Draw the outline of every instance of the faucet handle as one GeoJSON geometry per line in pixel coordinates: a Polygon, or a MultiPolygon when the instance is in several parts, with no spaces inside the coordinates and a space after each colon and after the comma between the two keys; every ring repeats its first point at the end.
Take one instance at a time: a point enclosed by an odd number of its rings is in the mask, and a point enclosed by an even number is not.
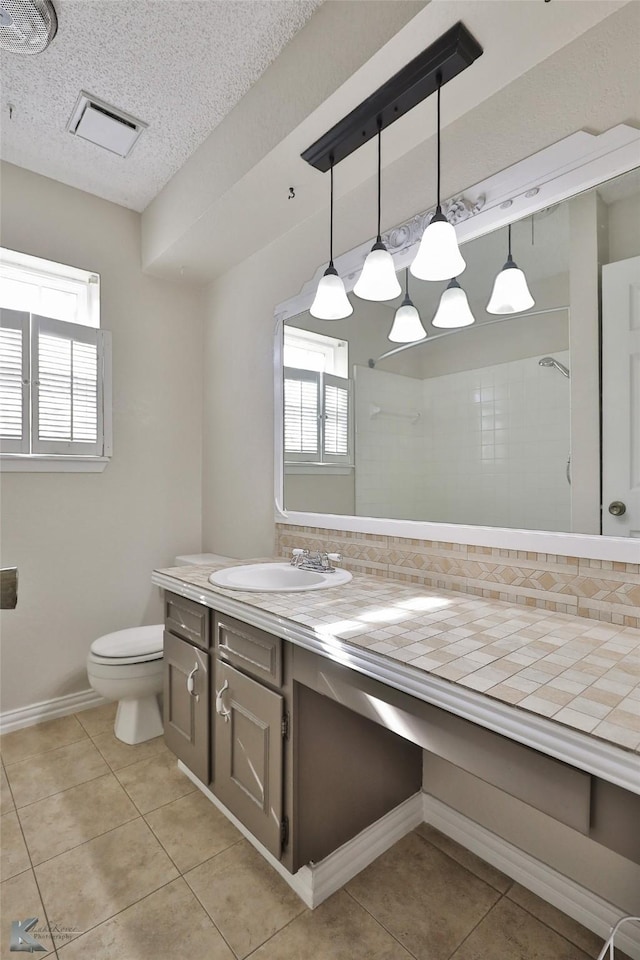
{"type": "Polygon", "coordinates": [[[342,561],[343,557],[340,553],[330,553],[326,555],[328,560],[334,563],[338,563],[342,561]]]}
{"type": "Polygon", "coordinates": [[[293,549],[292,550],[292,556],[295,557],[302,556],[309,552],[304,549],[300,548],[295,548],[293,549]]]}

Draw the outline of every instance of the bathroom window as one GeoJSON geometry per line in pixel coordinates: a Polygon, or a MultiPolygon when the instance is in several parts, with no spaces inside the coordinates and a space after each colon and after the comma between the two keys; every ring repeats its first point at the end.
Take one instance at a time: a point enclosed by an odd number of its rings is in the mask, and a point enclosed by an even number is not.
{"type": "Polygon", "coordinates": [[[99,277],[93,273],[0,248],[0,448],[3,470],[102,470],[111,452],[110,425],[110,335],[99,329],[99,277]]]}
{"type": "Polygon", "coordinates": [[[285,462],[289,464],[303,464],[319,466],[334,465],[349,466],[352,461],[351,401],[352,391],[348,376],[348,344],[337,339],[294,328],[285,328],[284,339],[284,434],[285,462]]]}

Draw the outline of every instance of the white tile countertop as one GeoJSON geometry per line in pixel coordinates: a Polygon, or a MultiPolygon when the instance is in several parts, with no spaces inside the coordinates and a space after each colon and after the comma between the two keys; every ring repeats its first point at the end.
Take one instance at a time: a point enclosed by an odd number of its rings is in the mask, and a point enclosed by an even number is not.
{"type": "Polygon", "coordinates": [[[358,574],[348,584],[326,590],[297,593],[253,593],[225,590],[210,584],[207,577],[222,564],[159,569],[152,574],[153,583],[245,621],[381,681],[640,794],[640,630],[569,615],[358,574]]]}

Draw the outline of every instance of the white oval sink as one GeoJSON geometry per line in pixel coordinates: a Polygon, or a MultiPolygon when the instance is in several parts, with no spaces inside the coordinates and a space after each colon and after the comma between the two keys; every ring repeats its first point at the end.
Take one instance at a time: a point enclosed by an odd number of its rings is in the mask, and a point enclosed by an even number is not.
{"type": "Polygon", "coordinates": [[[338,569],[330,573],[300,569],[288,563],[259,563],[225,568],[210,575],[209,580],[212,584],[227,589],[254,592],[297,592],[330,588],[347,583],[353,578],[347,570],[338,569]]]}

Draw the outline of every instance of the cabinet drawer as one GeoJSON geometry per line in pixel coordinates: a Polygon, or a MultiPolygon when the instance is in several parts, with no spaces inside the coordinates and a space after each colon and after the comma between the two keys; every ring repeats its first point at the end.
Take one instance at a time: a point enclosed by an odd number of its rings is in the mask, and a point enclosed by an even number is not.
{"type": "Polygon", "coordinates": [[[165,624],[167,632],[207,650],[210,646],[210,613],[208,608],[204,605],[165,591],[165,624]]]}
{"type": "Polygon", "coordinates": [[[215,645],[220,658],[254,677],[276,686],[282,686],[282,640],[272,635],[239,621],[219,614],[216,618],[215,635],[215,645]]]}

